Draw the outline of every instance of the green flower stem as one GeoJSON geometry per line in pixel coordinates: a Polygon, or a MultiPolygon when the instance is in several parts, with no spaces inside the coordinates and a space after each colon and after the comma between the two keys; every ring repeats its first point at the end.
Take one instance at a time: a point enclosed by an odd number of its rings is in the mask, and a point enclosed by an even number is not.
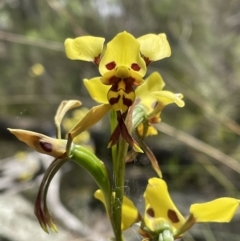
{"type": "MultiPolygon", "coordinates": [[[[111,221],[112,225],[116,240],[121,240],[121,228],[119,231],[119,223],[118,225],[119,216],[118,218],[115,210],[117,210],[116,205],[115,196],[112,195],[111,198],[111,207],[109,214],[111,221]],[[119,237],[119,239],[116,238],[119,237]]],[[[111,148],[113,164],[113,171],[114,169],[113,178],[113,188],[112,186],[113,192],[116,192],[116,188],[117,184],[116,185],[116,180],[115,176],[117,175],[116,170],[118,169],[117,165],[118,161],[118,156],[117,145],[113,145],[111,148]]],[[[111,110],[110,114],[110,118],[111,132],[112,134],[115,129],[118,123],[117,122],[117,118],[116,111],[112,110],[111,110]]],[[[120,219],[121,221],[121,217],[120,215],[120,219]]]]}
{"type": "Polygon", "coordinates": [[[113,210],[116,224],[115,228],[116,228],[115,232],[116,236],[116,241],[122,241],[121,221],[122,217],[122,204],[124,192],[124,186],[125,166],[125,162],[127,154],[128,146],[128,144],[121,136],[119,142],[118,147],[118,151],[117,160],[114,166],[114,170],[115,188],[115,197],[113,206],[113,210]]]}
{"type": "MultiPolygon", "coordinates": [[[[112,134],[115,129],[118,123],[117,122],[117,118],[116,111],[112,110],[111,109],[110,116],[110,122],[111,128],[111,132],[112,134]]],[[[111,148],[112,154],[113,164],[117,162],[117,145],[113,145],[111,148]]]]}
{"type": "MultiPolygon", "coordinates": [[[[117,146],[117,149],[112,149],[113,157],[114,185],[113,189],[115,193],[115,196],[113,196],[112,201],[113,205],[112,206],[112,213],[114,220],[114,229],[116,241],[122,241],[121,221],[122,219],[122,206],[124,191],[124,187],[125,167],[125,163],[127,155],[128,147],[129,146],[127,142],[121,137],[120,138],[117,146]]],[[[125,123],[128,129],[129,133],[131,133],[132,121],[132,110],[130,109],[127,116],[125,123]]],[[[113,146],[112,148],[116,148],[116,147],[113,146]]],[[[115,120],[116,122],[116,117],[115,120]]]]}

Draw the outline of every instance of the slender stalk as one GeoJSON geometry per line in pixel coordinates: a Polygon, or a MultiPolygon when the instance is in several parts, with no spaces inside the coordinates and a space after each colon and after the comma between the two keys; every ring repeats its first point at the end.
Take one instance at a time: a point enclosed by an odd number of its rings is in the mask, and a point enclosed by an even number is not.
{"type": "Polygon", "coordinates": [[[113,209],[115,221],[115,229],[116,241],[122,241],[121,223],[122,217],[122,204],[124,192],[124,186],[125,166],[125,161],[127,154],[128,144],[121,136],[119,142],[118,146],[116,164],[115,162],[114,169],[115,189],[115,197],[113,205],[113,209]]]}
{"type": "MultiPolygon", "coordinates": [[[[119,233],[119,230],[117,222],[118,218],[115,211],[116,210],[115,199],[115,198],[112,194],[111,199],[110,214],[110,218],[112,226],[116,239],[117,240],[118,240],[117,238],[118,236],[121,237],[121,233],[119,233]]],[[[116,188],[116,183],[115,176],[117,175],[116,171],[118,167],[117,166],[118,161],[117,158],[118,154],[117,145],[113,145],[111,148],[113,165],[113,180],[112,191],[115,192],[116,188]]],[[[110,119],[111,133],[113,133],[118,123],[117,122],[117,116],[115,111],[113,110],[111,110],[110,115],[110,119]]],[[[121,240],[120,238],[119,240],[121,240]]]]}
{"type": "MultiPolygon", "coordinates": [[[[121,221],[122,219],[122,204],[124,192],[124,185],[125,167],[125,163],[127,155],[128,147],[129,146],[127,142],[120,136],[119,142],[118,143],[117,148],[113,146],[112,148],[116,148],[117,149],[112,149],[113,157],[113,176],[114,182],[113,190],[115,193],[115,195],[112,200],[112,213],[114,220],[114,230],[116,241],[122,241],[121,221]]],[[[129,110],[125,123],[127,127],[129,132],[131,133],[132,119],[132,112],[133,111],[129,110]]]]}
{"type": "MultiPolygon", "coordinates": [[[[116,111],[112,110],[111,109],[110,116],[110,122],[111,128],[111,132],[112,134],[115,129],[117,125],[117,118],[116,111]]],[[[113,145],[111,148],[112,153],[113,165],[117,162],[117,145],[113,145]]]]}

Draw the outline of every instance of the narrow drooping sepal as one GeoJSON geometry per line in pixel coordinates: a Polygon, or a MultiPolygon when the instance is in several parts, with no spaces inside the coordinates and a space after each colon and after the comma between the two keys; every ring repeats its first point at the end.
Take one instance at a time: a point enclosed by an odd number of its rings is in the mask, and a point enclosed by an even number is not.
{"type": "Polygon", "coordinates": [[[56,158],[50,165],[47,169],[41,182],[37,197],[35,203],[35,205],[34,212],[42,228],[45,232],[49,233],[48,228],[49,227],[50,228],[55,232],[57,232],[57,228],[54,220],[48,209],[47,204],[47,194],[49,186],[51,182],[51,181],[57,172],[61,167],[64,164],[70,159],[67,158],[56,158]]]}
{"type": "Polygon", "coordinates": [[[120,135],[121,135],[124,140],[137,152],[143,152],[140,147],[139,145],[130,134],[125,124],[124,119],[126,117],[126,113],[122,114],[118,110],[117,115],[118,125],[117,125],[110,138],[109,142],[108,147],[110,147],[114,145],[118,142],[120,135]]]}

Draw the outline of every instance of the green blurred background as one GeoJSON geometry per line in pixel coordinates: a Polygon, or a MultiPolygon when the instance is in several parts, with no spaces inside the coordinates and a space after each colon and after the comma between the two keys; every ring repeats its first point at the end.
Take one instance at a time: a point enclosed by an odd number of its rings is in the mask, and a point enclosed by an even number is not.
{"type": "MultiPolygon", "coordinates": [[[[91,107],[94,103],[89,97],[82,83],[82,78],[89,78],[99,75],[97,68],[93,64],[77,61],[71,61],[65,57],[63,43],[66,38],[87,35],[106,37],[106,42],[110,40],[118,33],[125,30],[138,37],[147,33],[166,33],[172,50],[172,57],[150,64],[148,74],[154,71],[160,71],[166,84],[165,90],[183,94],[186,106],[181,109],[174,105],[167,107],[162,114],[163,124],[158,126],[160,133],[157,137],[148,137],[148,143],[156,155],[160,164],[171,191],[176,194],[176,202],[187,212],[187,207],[191,202],[206,201],[222,196],[231,196],[239,198],[240,153],[239,149],[240,121],[240,1],[206,0],[192,1],[186,0],[41,0],[0,0],[0,158],[6,158],[21,150],[30,151],[24,145],[18,142],[6,131],[7,127],[33,130],[48,134],[54,134],[53,120],[58,104],[65,99],[80,99],[85,107],[91,107]]],[[[91,194],[96,187],[80,169],[70,168],[64,175],[61,184],[62,202],[78,216],[83,202],[90,211],[98,204],[92,199],[91,194]],[[87,200],[82,202],[82,194],[86,188],[87,200]],[[87,180],[79,182],[79,173],[87,180]]],[[[127,166],[127,193],[143,205],[142,194],[148,178],[155,175],[144,155],[140,155],[135,161],[127,166]]],[[[240,218],[239,212],[231,225],[199,225],[192,235],[187,235],[185,240],[207,241],[240,240],[239,222],[240,218]]],[[[91,131],[97,154],[110,166],[111,160],[109,151],[105,150],[108,139],[106,122],[100,124],[91,131]]],[[[36,192],[35,188],[31,194],[23,193],[27,198],[36,192]]]]}

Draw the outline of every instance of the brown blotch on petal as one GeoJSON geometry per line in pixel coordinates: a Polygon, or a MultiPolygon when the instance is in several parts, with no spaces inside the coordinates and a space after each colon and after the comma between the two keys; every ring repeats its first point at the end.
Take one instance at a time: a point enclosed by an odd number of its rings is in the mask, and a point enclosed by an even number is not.
{"type": "Polygon", "coordinates": [[[117,64],[113,61],[109,63],[104,66],[109,70],[111,70],[115,68],[116,65],[117,64]]]}
{"type": "Polygon", "coordinates": [[[43,150],[47,152],[52,152],[53,147],[51,143],[42,141],[39,141],[39,143],[43,150]]]}
{"type": "Polygon", "coordinates": [[[148,208],[150,209],[146,209],[148,210],[146,211],[149,216],[151,217],[155,217],[155,214],[153,209],[152,208],[148,208]]]}
{"type": "Polygon", "coordinates": [[[124,90],[128,95],[130,92],[134,92],[132,85],[132,77],[131,79],[129,78],[125,79],[124,79],[126,86],[125,85],[125,90],[124,90]]]}
{"type": "Polygon", "coordinates": [[[112,85],[115,86],[115,89],[118,88],[118,84],[120,80],[118,77],[114,76],[112,77],[107,81],[109,82],[108,85],[112,85]]]}
{"type": "Polygon", "coordinates": [[[121,96],[119,94],[118,97],[114,98],[110,98],[109,100],[109,104],[112,105],[113,105],[118,103],[121,96]]]}
{"type": "Polygon", "coordinates": [[[169,209],[167,214],[169,219],[174,223],[178,223],[180,221],[175,211],[170,209],[169,209]]]}
{"type": "Polygon", "coordinates": [[[128,107],[132,106],[133,102],[131,99],[125,98],[124,94],[122,98],[123,98],[123,104],[128,107]]]}
{"type": "Polygon", "coordinates": [[[132,69],[136,71],[139,71],[141,68],[140,67],[137,63],[133,63],[131,66],[132,69]]]}

